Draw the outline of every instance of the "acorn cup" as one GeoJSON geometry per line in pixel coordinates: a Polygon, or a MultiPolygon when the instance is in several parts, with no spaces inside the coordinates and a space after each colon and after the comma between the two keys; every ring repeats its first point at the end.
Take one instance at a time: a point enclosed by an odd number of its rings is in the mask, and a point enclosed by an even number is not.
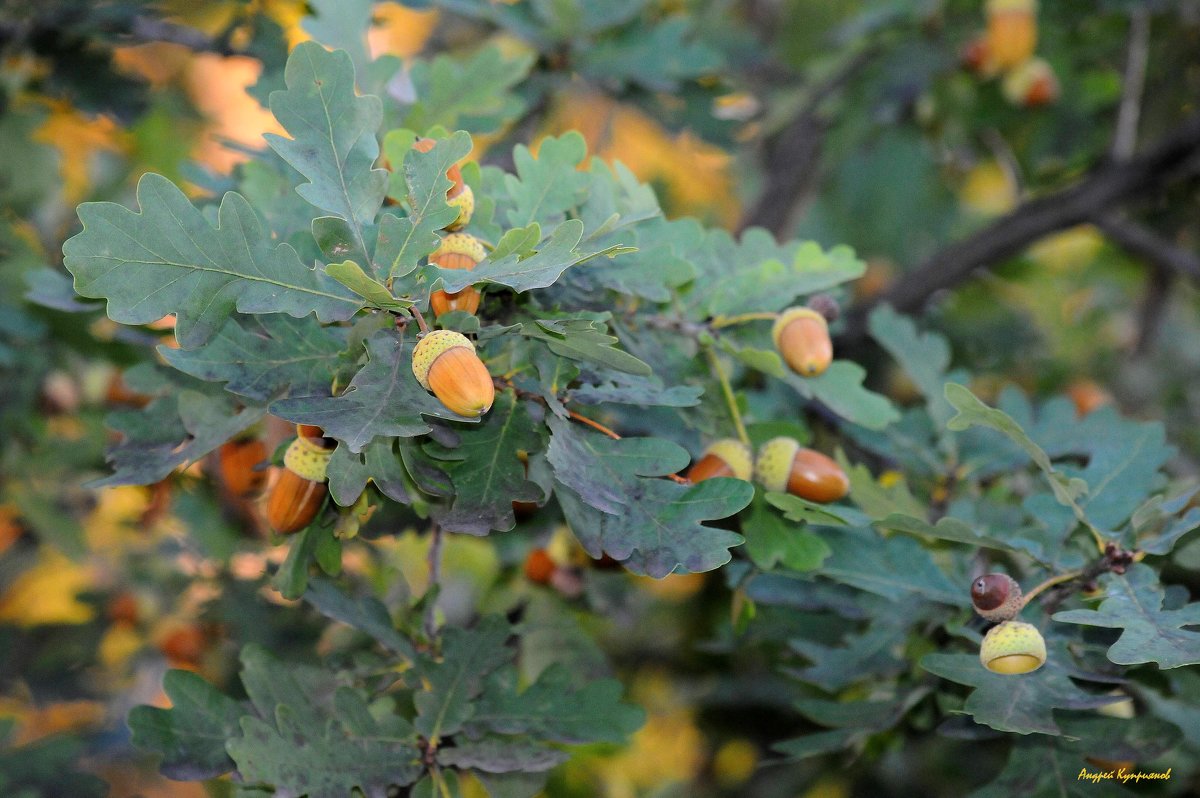
{"type": "Polygon", "coordinates": [[[755,476],[759,483],[769,491],[785,492],[813,502],[826,503],[839,500],[849,493],[849,481],[845,473],[837,463],[822,453],[803,447],[792,438],[778,437],[769,441],[760,448],[755,467],[755,476]]]}
{"type": "Polygon", "coordinates": [[[495,389],[491,376],[475,352],[474,345],[462,333],[446,330],[438,330],[428,334],[418,342],[413,352],[412,371],[417,380],[426,390],[430,391],[451,411],[461,416],[478,417],[489,411],[494,401],[495,389]]]}
{"type": "Polygon", "coordinates": [[[806,307],[792,307],[780,314],[772,328],[772,338],[782,358],[793,371],[805,377],[814,377],[823,373],[833,360],[833,350],[828,328],[828,323],[823,315],[816,310],[806,307]]]}
{"type": "Polygon", "coordinates": [[[753,457],[749,446],[736,439],[727,438],[718,440],[708,447],[687,473],[687,479],[694,484],[716,477],[730,477],[750,481],[753,470],[753,457]]]}
{"type": "Polygon", "coordinates": [[[222,484],[235,496],[244,498],[258,494],[264,486],[268,475],[266,470],[260,467],[269,457],[266,445],[256,438],[227,441],[218,451],[218,471],[222,484]]]}
{"type": "Polygon", "coordinates": [[[991,629],[985,636],[980,649],[980,659],[985,668],[995,673],[1007,675],[1017,675],[1035,671],[1045,663],[1047,656],[1044,639],[1038,629],[1031,624],[1018,621],[1004,621],[991,629]]]}
{"type": "Polygon", "coordinates": [[[971,591],[972,602],[977,613],[987,620],[995,622],[1008,621],[1017,617],[1023,608],[1022,593],[1018,583],[1006,574],[992,573],[978,577],[972,584],[971,591]]]}
{"type": "MultiPolygon", "coordinates": [[[[473,236],[462,233],[455,233],[447,236],[438,248],[429,258],[430,262],[444,269],[472,271],[486,255],[485,249],[480,241],[473,236]]],[[[452,311],[463,311],[473,314],[477,312],[480,302],[480,292],[471,285],[457,292],[449,293],[443,290],[435,291],[430,298],[431,309],[437,317],[452,311]]]]}
{"type": "Polygon", "coordinates": [[[1009,102],[1017,107],[1036,108],[1052,104],[1058,99],[1060,92],[1058,80],[1051,66],[1045,61],[1039,58],[1032,58],[1005,75],[1001,85],[1001,92],[1009,102]]]}
{"type": "Polygon", "coordinates": [[[306,425],[297,425],[298,435],[286,449],[284,457],[285,466],[268,495],[266,513],[268,522],[273,529],[283,535],[301,531],[313,521],[327,497],[326,472],[334,447],[328,444],[319,428],[306,425]]]}
{"type": "Polygon", "coordinates": [[[986,7],[987,29],[986,35],[987,49],[991,63],[1001,70],[1009,70],[1020,66],[1032,57],[1037,41],[1036,0],[988,0],[986,7]]]}

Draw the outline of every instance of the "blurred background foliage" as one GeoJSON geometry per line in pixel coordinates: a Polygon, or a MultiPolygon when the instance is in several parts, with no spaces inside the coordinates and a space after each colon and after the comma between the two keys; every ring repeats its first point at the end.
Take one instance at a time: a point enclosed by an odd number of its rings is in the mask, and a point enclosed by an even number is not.
{"type": "MultiPolygon", "coordinates": [[[[39,795],[49,773],[72,795],[104,794],[103,777],[115,795],[200,796],[225,788],[164,781],[130,746],[123,718],[133,704],[164,704],[160,680],[166,667],[192,668],[218,684],[235,683],[237,651],[249,641],[300,659],[337,646],[337,634],[308,606],[284,601],[263,585],[270,557],[202,477],[207,461],[158,486],[86,490],[80,483],[104,473],[105,413],[143,400],[120,372],[171,333],[54,312],[72,293],[43,266],[61,264],[61,241],[76,231],[75,204],[93,199],[129,203],[136,179],[149,170],[182,182],[196,197],[219,192],[276,123],[259,102],[280,83],[287,50],[314,35],[339,47],[353,26],[335,0],[165,0],[161,3],[6,0],[0,10],[0,412],[6,434],[0,446],[0,787],[6,795],[39,795]]],[[[871,266],[856,288],[860,304],[888,297],[948,246],[981,235],[1029,202],[1170,137],[1193,112],[1200,87],[1200,2],[1054,0],[1039,9],[1036,52],[1054,72],[1055,100],[1033,109],[971,60],[970,47],[986,24],[979,0],[628,0],[624,2],[449,0],[374,5],[366,61],[390,54],[408,67],[383,89],[396,99],[423,97],[434,73],[452,95],[407,108],[425,124],[472,122],[479,160],[504,164],[513,143],[578,128],[594,154],[622,162],[656,189],[668,217],[691,215],[732,230],[761,224],[777,235],[851,244],[871,266]]],[[[1138,418],[1163,419],[1179,451],[1170,468],[1179,476],[1195,475],[1200,454],[1200,306],[1196,290],[1197,193],[1194,156],[1092,220],[1075,220],[906,302],[944,335],[985,399],[1013,383],[1039,396],[1068,392],[1082,411],[1106,402],[1138,418]],[[1111,231],[1111,212],[1153,239],[1141,249],[1111,231]]],[[[769,742],[808,729],[761,697],[795,693],[795,685],[775,679],[718,644],[730,612],[717,576],[673,576],[661,581],[612,575],[616,613],[602,618],[576,613],[598,642],[582,641],[547,608],[543,645],[577,645],[580,664],[609,655],[650,718],[627,749],[596,748],[557,771],[547,792],[557,796],[852,795],[963,794],[983,764],[953,755],[938,741],[880,735],[844,770],[823,770],[818,759],[785,768],[761,767],[769,742]]],[[[493,591],[530,589],[508,568],[521,554],[459,535],[448,543],[442,605],[465,616],[493,591]]],[[[420,594],[428,577],[422,539],[409,535],[348,545],[346,570],[396,591],[420,594]]],[[[918,398],[913,384],[849,327],[844,345],[872,369],[869,384],[903,405],[918,398]]],[[[265,193],[286,191],[265,174],[240,178],[265,193]]],[[[564,563],[574,555],[561,534],[550,549],[564,563]]],[[[533,595],[529,615],[552,599],[533,595]]]]}

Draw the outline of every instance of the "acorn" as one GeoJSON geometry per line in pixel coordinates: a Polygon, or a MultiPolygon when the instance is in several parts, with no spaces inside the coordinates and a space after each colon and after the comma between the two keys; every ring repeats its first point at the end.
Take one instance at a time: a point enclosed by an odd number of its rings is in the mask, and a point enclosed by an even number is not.
{"type": "Polygon", "coordinates": [[[1112,404],[1114,400],[1111,394],[1096,382],[1086,379],[1082,379],[1071,383],[1067,389],[1067,394],[1075,406],[1077,416],[1081,418],[1106,405],[1112,404]]]}
{"type": "MultiPolygon", "coordinates": [[[[473,236],[463,233],[454,233],[447,236],[438,248],[429,258],[430,262],[444,269],[472,271],[486,255],[485,249],[480,241],[473,236]]],[[[448,312],[459,310],[473,314],[477,311],[480,301],[480,294],[472,285],[457,292],[449,293],[443,290],[435,291],[430,298],[431,308],[436,317],[448,312]]]]}
{"type": "Polygon", "coordinates": [[[1044,639],[1038,629],[1031,624],[1018,621],[1004,621],[991,629],[985,636],[980,649],[980,659],[985,668],[995,673],[1010,675],[1029,673],[1038,669],[1045,663],[1047,656],[1044,639]]]}
{"type": "Polygon", "coordinates": [[[1002,92],[1007,100],[1014,105],[1029,108],[1035,108],[1052,104],[1058,99],[1060,90],[1057,78],[1050,65],[1042,59],[1033,58],[1007,74],[1001,85],[1002,92]]]}
{"type": "Polygon", "coordinates": [[[475,200],[471,187],[464,184],[461,191],[454,196],[448,197],[447,204],[458,209],[459,215],[454,221],[446,226],[445,230],[454,231],[462,229],[469,223],[475,208],[475,200]]]}
{"type": "Polygon", "coordinates": [[[207,636],[198,624],[190,623],[174,627],[164,635],[158,644],[159,649],[172,663],[195,666],[199,664],[207,646],[207,636]]]}
{"type": "Polygon", "coordinates": [[[319,428],[298,424],[298,437],[285,449],[284,466],[268,496],[266,512],[268,523],[280,534],[289,534],[302,530],[311,523],[324,503],[328,490],[326,483],[326,469],[334,447],[327,442],[319,428]]]}
{"type": "Polygon", "coordinates": [[[489,411],[494,401],[495,388],[490,374],[475,352],[474,345],[462,334],[448,330],[438,330],[428,334],[418,342],[413,352],[412,365],[413,374],[422,387],[430,391],[452,412],[468,417],[478,417],[489,411]]]}
{"type": "Polygon", "coordinates": [[[709,446],[688,472],[687,478],[690,482],[697,483],[716,477],[730,477],[750,481],[753,470],[753,456],[749,446],[736,439],[727,438],[718,440],[709,446]]]}
{"type": "Polygon", "coordinates": [[[1001,70],[1008,70],[1018,67],[1030,59],[1034,52],[1037,40],[1036,0],[988,0],[986,6],[987,28],[986,36],[987,50],[991,63],[1001,70]]]}
{"type": "Polygon", "coordinates": [[[986,34],[980,34],[971,39],[960,51],[961,63],[965,69],[983,78],[993,77],[998,71],[989,51],[988,38],[986,34]]]}
{"type": "Polygon", "coordinates": [[[787,437],[778,437],[769,441],[760,448],[755,468],[755,476],[759,483],[769,491],[786,492],[810,501],[824,503],[837,501],[849,493],[849,481],[845,473],[837,463],[822,453],[803,447],[795,440],[787,437]]]}
{"type": "Polygon", "coordinates": [[[792,307],[780,314],[772,328],[772,337],[777,349],[784,360],[793,371],[805,377],[814,377],[823,373],[829,366],[834,356],[826,318],[816,310],[806,307],[792,307]]]}
{"type": "Polygon", "coordinates": [[[548,553],[542,547],[533,550],[528,554],[523,566],[525,575],[528,580],[537,584],[549,584],[557,567],[548,553]]]}
{"type": "Polygon", "coordinates": [[[1018,616],[1023,607],[1022,592],[1018,583],[1008,575],[1000,573],[989,573],[981,576],[974,580],[970,590],[972,602],[977,613],[987,620],[995,622],[1012,620],[1018,616]]]}
{"type": "Polygon", "coordinates": [[[267,476],[266,470],[261,467],[269,457],[266,445],[260,440],[253,438],[227,441],[219,448],[218,461],[220,478],[225,487],[235,496],[246,497],[258,494],[264,486],[267,476]]]}
{"type": "MultiPolygon", "coordinates": [[[[453,183],[452,187],[448,189],[446,195],[448,200],[452,197],[460,194],[465,187],[460,168],[456,163],[447,170],[446,175],[453,183]]],[[[413,145],[413,149],[423,153],[428,153],[436,146],[437,140],[430,138],[418,138],[413,145]]]]}

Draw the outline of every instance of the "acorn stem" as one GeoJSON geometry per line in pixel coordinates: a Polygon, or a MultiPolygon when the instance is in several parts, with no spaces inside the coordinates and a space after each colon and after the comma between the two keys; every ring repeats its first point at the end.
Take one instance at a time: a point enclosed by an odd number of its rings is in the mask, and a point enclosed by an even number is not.
{"type": "Polygon", "coordinates": [[[713,319],[710,325],[713,329],[718,329],[743,323],[754,321],[764,321],[768,320],[773,321],[777,318],[778,314],[773,312],[756,312],[727,316],[719,316],[713,319]]]}
{"type": "Polygon", "coordinates": [[[715,377],[717,378],[721,386],[723,395],[739,439],[743,443],[749,446],[750,440],[742,419],[731,385],[718,356],[712,346],[704,346],[705,350],[715,377]]]}
{"type": "Polygon", "coordinates": [[[417,322],[422,333],[428,333],[429,329],[428,325],[422,313],[414,306],[409,308],[410,312],[417,322]]]}
{"type": "MultiPolygon", "coordinates": [[[[434,523],[431,528],[431,541],[428,556],[429,579],[426,593],[440,584],[443,534],[440,525],[434,523]]],[[[436,598],[427,604],[425,609],[424,630],[430,641],[434,640],[437,634],[436,609],[436,598]]]]}
{"type": "Polygon", "coordinates": [[[1044,581],[1023,595],[1022,602],[1022,608],[1028,605],[1032,599],[1049,588],[1062,583],[1078,578],[1082,574],[1082,570],[1073,570],[1048,579],[1044,581]]]}

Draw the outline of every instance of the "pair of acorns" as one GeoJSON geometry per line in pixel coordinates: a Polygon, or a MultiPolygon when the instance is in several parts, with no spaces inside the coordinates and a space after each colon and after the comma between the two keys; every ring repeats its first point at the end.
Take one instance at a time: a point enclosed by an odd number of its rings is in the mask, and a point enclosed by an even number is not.
{"type": "Polygon", "coordinates": [[[786,437],[777,437],[762,445],[755,460],[748,445],[736,439],[721,439],[709,446],[687,474],[688,481],[696,483],[715,477],[730,477],[750,481],[752,477],[769,491],[789,493],[810,501],[824,503],[836,501],[844,497],[849,491],[849,481],[845,473],[835,461],[820,452],[801,446],[796,440],[786,437]]]}
{"type": "MultiPolygon", "coordinates": [[[[473,213],[475,204],[472,188],[464,182],[459,166],[455,164],[447,170],[446,176],[453,183],[446,195],[447,204],[458,209],[458,217],[444,229],[451,232],[429,258],[430,262],[444,269],[472,271],[484,258],[486,253],[481,242],[469,234],[454,232],[460,230],[468,224],[473,213]]],[[[430,298],[431,309],[436,317],[452,311],[462,311],[472,314],[476,312],[480,303],[480,294],[472,285],[457,292],[435,291],[430,298]]],[[[436,145],[435,139],[423,138],[414,142],[413,149],[422,152],[430,152],[436,145]]]]}
{"type": "Polygon", "coordinates": [[[1017,582],[1006,574],[992,573],[978,577],[971,585],[972,603],[977,613],[987,620],[999,623],[986,633],[980,649],[980,661],[991,672],[1008,675],[1024,674],[1037,670],[1046,662],[1047,654],[1044,640],[1038,629],[1031,624],[1015,620],[1025,605],[1021,589],[1017,582]]]}

